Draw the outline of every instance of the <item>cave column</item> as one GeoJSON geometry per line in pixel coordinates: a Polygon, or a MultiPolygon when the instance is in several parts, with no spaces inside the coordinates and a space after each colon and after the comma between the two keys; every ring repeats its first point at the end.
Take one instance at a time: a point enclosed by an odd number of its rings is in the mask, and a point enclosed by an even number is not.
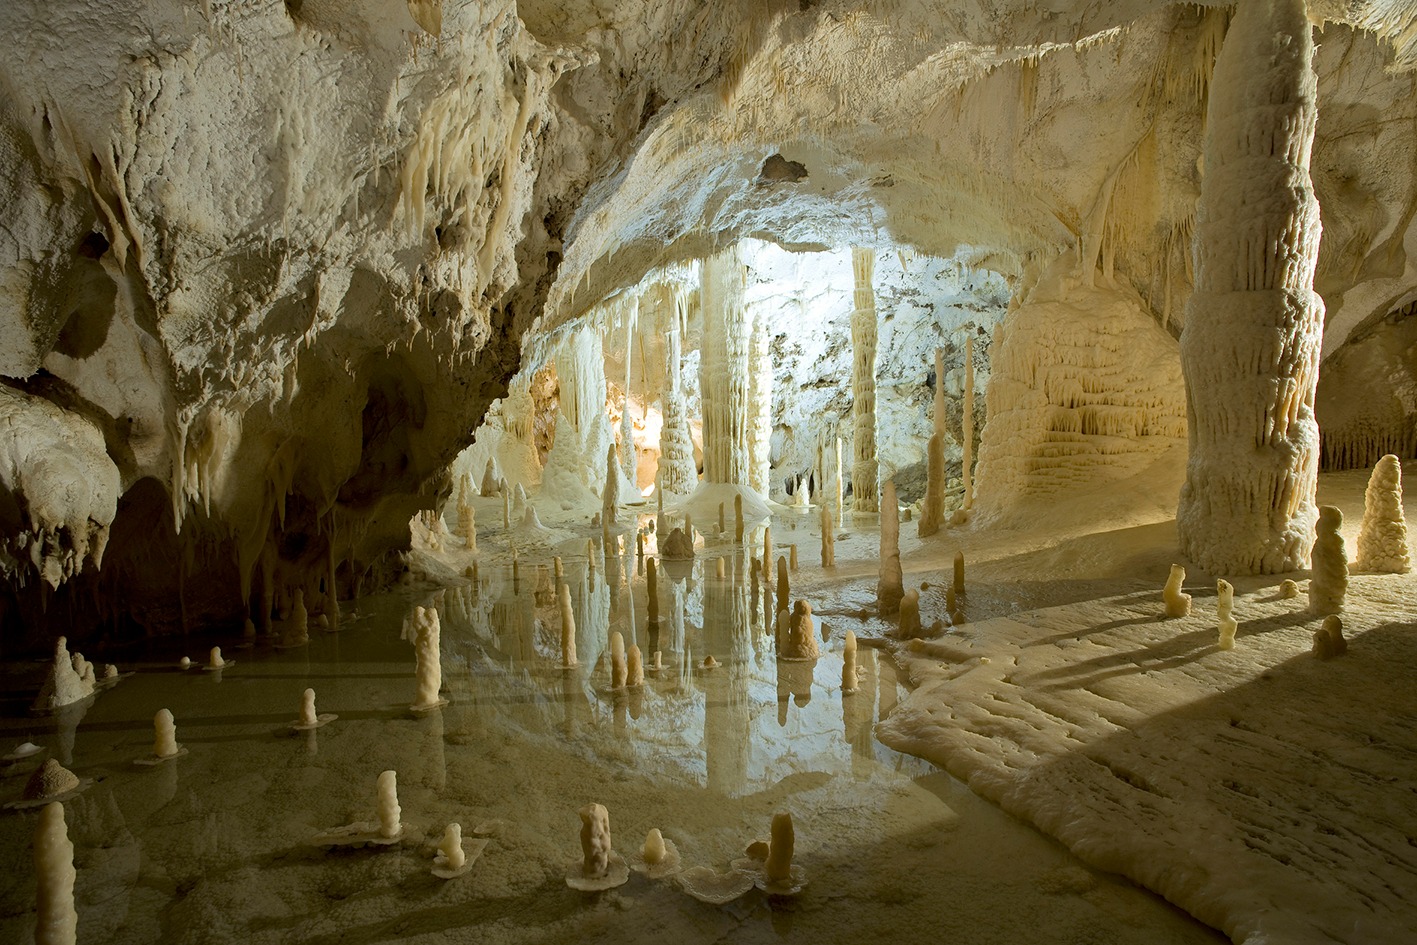
{"type": "Polygon", "coordinates": [[[853,369],[852,373],[854,442],[852,471],[853,507],[856,512],[876,512],[879,508],[877,490],[878,466],[876,454],[876,369],[877,325],[873,286],[875,249],[853,248],[852,253],[854,284],[854,304],[850,319],[853,354],[853,369]]]}
{"type": "Polygon", "coordinates": [[[675,284],[671,289],[663,286],[662,291],[672,292],[672,303],[661,309],[666,366],[666,383],[661,399],[662,422],[660,448],[660,488],[676,495],[688,495],[697,485],[697,465],[694,459],[691,432],[682,383],[682,339],[687,318],[691,288],[684,284],[675,284]]]}
{"type": "Polygon", "coordinates": [[[750,466],[749,353],[751,332],[743,297],[745,271],[736,245],[705,260],[702,269],[703,338],[701,355],[700,378],[703,419],[704,481],[708,483],[750,486],[750,466]]]}
{"type": "Polygon", "coordinates": [[[1314,406],[1324,307],[1312,284],[1320,241],[1320,213],[1308,170],[1317,112],[1312,36],[1303,0],[1253,0],[1238,6],[1215,66],[1208,105],[1203,176],[1194,243],[1196,287],[1188,303],[1180,350],[1188,398],[1189,461],[1177,515],[1182,553],[1214,574],[1279,573],[1307,567],[1315,517],[1318,435],[1314,406]]]}
{"type": "Polygon", "coordinates": [[[749,405],[750,438],[749,483],[751,487],[766,497],[770,490],[770,442],[772,427],[772,400],[773,368],[770,349],[770,340],[767,330],[765,312],[757,311],[753,320],[750,341],[750,372],[749,405]]]}

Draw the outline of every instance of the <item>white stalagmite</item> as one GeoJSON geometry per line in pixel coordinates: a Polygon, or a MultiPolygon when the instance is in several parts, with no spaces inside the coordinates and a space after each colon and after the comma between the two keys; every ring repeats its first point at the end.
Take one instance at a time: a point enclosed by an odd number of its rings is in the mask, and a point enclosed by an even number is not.
{"type": "Polygon", "coordinates": [[[768,856],[763,869],[770,883],[788,883],[791,879],[791,870],[795,841],[793,821],[790,813],[782,812],[774,815],[771,828],[771,839],[768,856]]]}
{"type": "Polygon", "coordinates": [[[852,384],[853,394],[852,414],[854,427],[852,481],[855,511],[874,512],[878,510],[877,482],[878,468],[876,453],[876,355],[878,330],[873,285],[875,249],[854,248],[852,252],[853,272],[855,282],[854,305],[850,318],[853,356],[852,384]]]}
{"type": "Polygon", "coordinates": [[[945,486],[945,415],[943,357],[943,349],[935,348],[935,383],[933,405],[933,431],[927,446],[927,484],[918,527],[918,535],[923,538],[937,533],[943,521],[945,486]]]}
{"type": "Polygon", "coordinates": [[[459,870],[466,865],[467,859],[462,843],[461,824],[454,822],[447,825],[444,836],[437,849],[444,861],[443,866],[449,870],[459,870]]]}
{"type": "Polygon", "coordinates": [[[838,435],[835,439],[835,491],[836,517],[840,519],[844,510],[844,491],[842,449],[842,438],[838,435]]]}
{"type": "Polygon", "coordinates": [[[160,759],[173,757],[181,751],[181,747],[176,740],[176,733],[175,720],[170,710],[163,708],[156,713],[154,719],[155,738],[153,752],[153,756],[160,759]]]}
{"type": "Polygon", "coordinates": [[[614,631],[610,637],[611,660],[611,689],[624,689],[628,679],[628,667],[626,650],[623,635],[618,631],[614,631]]]}
{"type": "MultiPolygon", "coordinates": [[[[964,491],[962,508],[967,511],[973,508],[974,498],[973,475],[974,405],[975,401],[973,355],[974,338],[972,333],[966,336],[964,363],[964,391],[962,421],[962,480],[964,491]]],[[[937,398],[937,410],[942,409],[942,402],[937,398]]],[[[942,426],[942,418],[936,422],[942,426]]]]}
{"type": "Polygon", "coordinates": [[[61,635],[56,642],[55,650],[50,669],[33,706],[36,711],[47,711],[77,702],[93,694],[96,685],[91,673],[86,677],[75,668],[73,658],[67,648],[67,638],[61,635]]]}
{"type": "Polygon", "coordinates": [[[1189,458],[1177,517],[1182,553],[1211,572],[1272,573],[1302,569],[1308,560],[1314,520],[1319,442],[1314,406],[1325,305],[1312,286],[1320,241],[1320,215],[1308,168],[1318,109],[1311,29],[1304,0],[1256,0],[1238,5],[1214,68],[1207,111],[1203,178],[1195,228],[1195,289],[1189,300],[1180,347],[1188,394],[1189,458]]]}
{"type": "Polygon", "coordinates": [[[495,466],[493,458],[489,457],[486,463],[481,483],[480,492],[483,497],[492,497],[498,495],[498,482],[495,470],[495,466]]]}
{"type": "Polygon", "coordinates": [[[74,901],[75,870],[73,862],[73,844],[68,835],[63,803],[52,802],[41,809],[34,837],[34,858],[36,881],[36,914],[35,945],[75,945],[77,938],[77,914],[74,901]]]}
{"type": "Polygon", "coordinates": [[[637,688],[644,686],[644,669],[642,653],[638,644],[633,644],[628,647],[626,657],[626,686],[630,688],[637,688]]]}
{"type": "Polygon", "coordinates": [[[476,517],[475,510],[465,492],[460,492],[457,506],[458,522],[458,529],[465,542],[466,551],[477,553],[476,517]]]}
{"type": "Polygon", "coordinates": [[[903,577],[899,551],[899,515],[894,480],[887,480],[883,488],[880,506],[880,567],[877,594],[879,613],[884,616],[897,613],[903,593],[903,577]]]}
{"type": "Polygon", "coordinates": [[[612,847],[608,811],[602,804],[592,803],[584,806],[578,811],[582,824],[580,835],[583,856],[582,867],[584,876],[590,878],[605,876],[609,870],[612,847]]]}
{"type": "Polygon", "coordinates": [[[313,688],[307,688],[303,692],[298,724],[302,726],[313,727],[318,724],[318,716],[316,710],[316,694],[313,688]]]}
{"type": "Polygon", "coordinates": [[[1342,610],[1348,582],[1348,567],[1344,540],[1341,533],[1343,519],[1341,511],[1333,506],[1319,507],[1312,553],[1311,575],[1309,585],[1309,611],[1321,615],[1337,614],[1342,610]]]}
{"type": "Polygon", "coordinates": [[[397,796],[397,776],[394,770],[385,770],[377,778],[377,813],[379,821],[379,833],[383,838],[392,839],[402,834],[401,811],[397,796]]]}
{"type": "Polygon", "coordinates": [[[440,631],[439,615],[436,608],[417,606],[410,616],[410,628],[406,632],[414,644],[416,660],[416,694],[413,707],[418,709],[435,707],[443,703],[439,695],[441,684],[440,631]]]}
{"type": "Polygon", "coordinates": [[[615,444],[613,442],[607,445],[606,466],[602,496],[602,526],[607,527],[615,526],[618,503],[619,473],[616,462],[615,444]]]}
{"type": "Polygon", "coordinates": [[[1164,614],[1168,618],[1175,618],[1188,616],[1191,611],[1191,595],[1184,593],[1182,589],[1186,574],[1184,567],[1172,563],[1167,581],[1163,589],[1164,614]]]}
{"type": "Polygon", "coordinates": [[[1217,611],[1219,639],[1218,645],[1221,650],[1229,650],[1234,648],[1237,623],[1232,614],[1234,589],[1233,584],[1221,578],[1217,583],[1217,611]]]}
{"type": "Polygon", "coordinates": [[[823,567],[834,567],[834,525],[830,508],[824,505],[821,509],[821,562],[823,567]]]}
{"type": "Polygon", "coordinates": [[[689,286],[681,283],[663,291],[672,291],[671,304],[663,307],[664,317],[662,321],[666,371],[661,403],[663,418],[660,437],[660,462],[661,492],[666,491],[681,496],[690,494],[697,484],[697,467],[694,459],[689,419],[685,402],[682,375],[682,339],[691,290],[689,286]]]}
{"type": "Polygon", "coordinates": [[[1365,494],[1364,513],[1357,542],[1357,558],[1355,563],[1358,570],[1385,573],[1405,573],[1411,570],[1405,519],[1402,506],[1401,466],[1398,457],[1390,454],[1382,457],[1374,467],[1365,494]]]}
{"type": "Polygon", "coordinates": [[[750,328],[743,300],[745,272],[736,245],[704,260],[702,267],[702,303],[704,324],[700,366],[704,482],[750,486],[749,340],[750,328]]]}

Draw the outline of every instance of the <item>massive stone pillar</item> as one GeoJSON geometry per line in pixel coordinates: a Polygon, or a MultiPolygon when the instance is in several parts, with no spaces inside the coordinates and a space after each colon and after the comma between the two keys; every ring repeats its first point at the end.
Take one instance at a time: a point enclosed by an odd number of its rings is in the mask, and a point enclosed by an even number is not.
{"type": "Polygon", "coordinates": [[[703,336],[700,367],[700,380],[703,422],[704,483],[750,486],[749,359],[750,324],[743,302],[744,268],[736,245],[705,260],[702,269],[703,336]]]}
{"type": "Polygon", "coordinates": [[[1309,164],[1317,110],[1312,38],[1303,0],[1251,0],[1238,6],[1215,67],[1208,106],[1203,178],[1194,243],[1196,282],[1180,343],[1189,415],[1189,458],[1177,516],[1182,550],[1193,561],[1214,574],[1276,573],[1307,567],[1316,514],[1315,495],[1319,443],[1314,407],[1324,308],[1312,285],[1320,238],[1319,207],[1310,181],[1309,164]]]}
{"type": "Polygon", "coordinates": [[[855,285],[853,310],[850,318],[853,352],[853,414],[854,436],[852,482],[855,510],[863,512],[878,511],[877,481],[878,465],[876,455],[876,390],[875,383],[877,326],[873,287],[875,249],[857,249],[852,252],[855,285]]]}
{"type": "Polygon", "coordinates": [[[664,291],[673,293],[671,304],[661,309],[661,326],[664,341],[666,380],[661,400],[662,421],[660,445],[660,487],[670,493],[682,496],[690,494],[697,484],[698,470],[693,455],[693,446],[682,383],[682,338],[686,322],[691,290],[686,284],[676,284],[671,288],[665,287],[664,291]]]}
{"type": "Polygon", "coordinates": [[[765,497],[770,493],[770,441],[772,429],[772,399],[773,369],[765,313],[760,311],[754,314],[750,340],[749,422],[751,426],[750,435],[749,484],[765,497]]]}

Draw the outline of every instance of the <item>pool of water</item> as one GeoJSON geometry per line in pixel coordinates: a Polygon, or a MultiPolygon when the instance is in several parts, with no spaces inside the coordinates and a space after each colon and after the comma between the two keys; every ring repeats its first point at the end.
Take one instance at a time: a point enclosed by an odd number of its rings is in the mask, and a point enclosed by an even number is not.
{"type": "MultiPolygon", "coordinates": [[[[309,646],[286,650],[233,638],[154,642],[137,651],[87,654],[137,672],[89,702],[53,718],[28,714],[41,665],[7,665],[0,749],[33,739],[93,785],[65,806],[76,860],[80,943],[112,943],[647,942],[872,941],[1080,943],[1216,943],[1220,937],[1143,890],[1085,867],[1060,846],[996,809],[926,762],[885,749],[871,732],[905,692],[888,655],[861,647],[859,693],[841,693],[842,626],[831,626],[816,662],[779,662],[768,629],[766,595],[755,593],[749,560],[730,552],[720,568],[710,556],[660,577],[657,626],[648,625],[646,579],[633,554],[568,558],[564,568],[577,621],[578,667],[560,667],[560,622],[549,555],[521,554],[516,569],[486,560],[477,579],[413,586],[346,604],[339,634],[312,630],[309,646]],[[592,801],[608,807],[617,851],[633,852],[653,826],[676,844],[686,864],[726,869],[753,839],[767,837],[773,813],[790,810],[796,825],[796,859],[810,882],[796,899],[754,892],[726,906],[703,905],[667,881],[632,880],[610,893],[583,894],[565,886],[566,868],[579,857],[577,809],[592,801]],[[376,777],[395,769],[406,840],[388,848],[325,851],[308,843],[319,831],[374,817],[376,777]],[[444,708],[414,713],[414,650],[401,631],[412,606],[433,602],[440,610],[444,708]],[[491,841],[469,875],[445,882],[430,875],[435,843],[451,820],[491,841]],[[605,652],[614,631],[665,664],[640,690],[610,691],[605,652]],[[151,767],[133,764],[151,750],[153,713],[171,709],[186,756],[151,767]],[[313,732],[291,732],[306,686],[337,720],[313,732]],[[236,664],[219,673],[200,669],[213,642],[236,664]],[[185,651],[198,667],[176,668],[185,651]]],[[[0,874],[0,942],[29,941],[35,920],[30,844],[36,814],[0,813],[0,841],[13,866],[0,874]]],[[[41,756],[0,770],[0,800],[16,799],[41,756]]]]}

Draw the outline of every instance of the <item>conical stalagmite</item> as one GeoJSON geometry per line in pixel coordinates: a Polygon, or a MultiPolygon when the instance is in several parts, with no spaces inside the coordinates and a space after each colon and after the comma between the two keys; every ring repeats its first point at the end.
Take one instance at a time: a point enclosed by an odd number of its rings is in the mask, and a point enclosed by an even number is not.
{"type": "Polygon", "coordinates": [[[1375,466],[1366,489],[1364,513],[1357,542],[1356,570],[1385,573],[1405,573],[1411,570],[1405,519],[1402,506],[1401,468],[1399,458],[1390,454],[1382,457],[1375,466]]]}

